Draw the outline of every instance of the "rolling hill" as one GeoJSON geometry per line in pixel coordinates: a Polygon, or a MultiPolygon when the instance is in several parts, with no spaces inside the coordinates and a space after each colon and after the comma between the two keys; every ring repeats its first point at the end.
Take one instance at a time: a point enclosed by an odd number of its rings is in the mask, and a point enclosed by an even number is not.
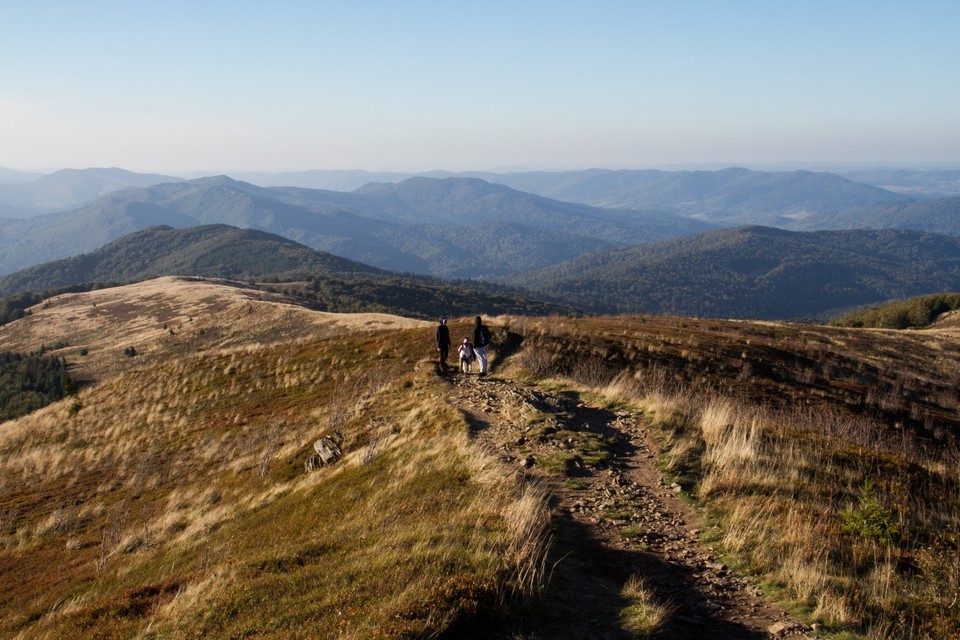
{"type": "Polygon", "coordinates": [[[534,294],[487,283],[449,283],[427,277],[396,274],[315,250],[273,234],[223,225],[206,225],[179,229],[161,226],[149,228],[118,239],[91,253],[39,265],[0,278],[0,297],[18,293],[63,290],[77,285],[97,283],[121,283],[173,275],[270,282],[263,287],[282,288],[297,295],[303,304],[330,311],[384,311],[416,317],[478,313],[525,313],[535,315],[573,312],[570,307],[545,302],[534,294]]]}
{"type": "Polygon", "coordinates": [[[711,317],[741,317],[763,319],[823,318],[857,306],[960,288],[960,238],[902,230],[794,232],[761,227],[749,227],[723,230],[586,256],[537,272],[515,277],[509,281],[595,313],[662,313],[711,317]]]}

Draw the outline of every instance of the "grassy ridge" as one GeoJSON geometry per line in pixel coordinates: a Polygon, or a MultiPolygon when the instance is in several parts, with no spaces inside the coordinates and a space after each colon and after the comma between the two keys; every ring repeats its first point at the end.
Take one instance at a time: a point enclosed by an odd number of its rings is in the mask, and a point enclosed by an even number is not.
{"type": "Polygon", "coordinates": [[[425,634],[451,628],[479,611],[492,611],[515,591],[529,590],[545,514],[540,500],[532,500],[469,444],[462,418],[438,400],[437,381],[414,371],[418,346],[431,337],[421,329],[397,342],[414,346],[386,351],[377,336],[313,341],[292,346],[254,347],[172,361],[130,372],[79,395],[76,405],[63,402],[4,426],[0,434],[3,485],[0,530],[0,630],[5,634],[125,637],[183,637],[265,635],[288,637],[370,637],[373,629],[390,631],[386,635],[425,634]],[[342,433],[347,457],[336,465],[308,475],[301,466],[316,436],[335,431],[342,433]]]}
{"type": "MultiPolygon", "coordinates": [[[[78,395],[0,427],[0,635],[130,637],[411,637],[502,627],[509,638],[538,616],[505,621],[503,611],[529,613],[530,593],[558,596],[537,614],[577,606],[584,581],[548,554],[546,501],[470,443],[464,417],[445,402],[446,387],[421,360],[432,352],[433,327],[378,329],[372,318],[354,319],[351,326],[312,327],[305,311],[204,290],[195,307],[173,298],[169,284],[165,298],[149,288],[140,303],[118,291],[64,298],[31,318],[40,324],[58,310],[68,319],[94,313],[91,332],[111,324],[109,350],[94,342],[87,358],[116,358],[78,395]],[[340,432],[347,456],[335,465],[307,475],[301,465],[316,437],[340,432]],[[555,583],[574,585],[569,592],[538,591],[544,565],[555,567],[555,583]],[[126,359],[118,349],[130,342],[144,355],[126,359]]],[[[952,333],[869,331],[828,327],[640,316],[609,318],[497,318],[498,371],[564,384],[643,411],[663,442],[663,469],[706,507],[710,520],[702,534],[740,567],[832,631],[867,638],[943,638],[960,634],[960,515],[957,435],[960,431],[960,344],[952,333]]],[[[454,336],[466,328],[454,319],[454,336]]]]}
{"type": "Polygon", "coordinates": [[[664,447],[663,469],[707,509],[710,525],[702,534],[744,572],[754,575],[776,595],[792,602],[808,619],[848,638],[943,638],[960,636],[960,472],[958,468],[960,345],[950,334],[877,333],[795,325],[757,325],[649,317],[589,321],[516,322],[529,339],[515,360],[518,370],[537,379],[555,379],[644,410],[664,447]]]}

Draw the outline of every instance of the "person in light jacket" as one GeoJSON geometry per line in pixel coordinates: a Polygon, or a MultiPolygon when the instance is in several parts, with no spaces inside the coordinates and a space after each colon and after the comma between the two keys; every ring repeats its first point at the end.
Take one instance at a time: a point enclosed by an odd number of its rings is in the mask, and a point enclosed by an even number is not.
{"type": "Polygon", "coordinates": [[[486,349],[490,342],[491,338],[488,328],[483,324],[480,316],[476,316],[475,321],[473,347],[474,351],[479,363],[479,376],[486,376],[487,370],[487,356],[486,349]]]}

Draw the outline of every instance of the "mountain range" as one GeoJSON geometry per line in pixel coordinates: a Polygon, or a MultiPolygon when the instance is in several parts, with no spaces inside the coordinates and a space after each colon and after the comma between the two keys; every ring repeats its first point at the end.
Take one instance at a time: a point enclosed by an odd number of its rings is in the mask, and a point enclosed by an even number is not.
{"type": "Polygon", "coordinates": [[[111,192],[131,187],[145,187],[167,182],[174,182],[182,179],[173,176],[137,173],[117,168],[91,168],[82,170],[65,169],[29,180],[17,179],[7,182],[0,181],[0,217],[26,217],[73,208],[84,202],[111,192]]]}
{"type": "MultiPolygon", "coordinates": [[[[308,248],[345,259],[339,278],[358,272],[358,263],[377,269],[449,279],[493,280],[542,292],[561,304],[599,313],[629,311],[765,318],[821,317],[860,304],[954,289],[952,243],[927,234],[960,235],[960,197],[915,199],[826,172],[794,171],[771,173],[734,168],[718,171],[622,171],[532,172],[414,176],[352,172],[281,174],[292,179],[335,178],[345,182],[381,177],[349,192],[290,186],[262,187],[221,175],[191,180],[106,169],[61,172],[0,187],[0,204],[10,193],[33,194],[32,207],[86,201],[80,207],[41,215],[0,218],[0,276],[74,256],[53,269],[74,282],[86,277],[124,281],[192,269],[225,277],[287,278],[291,273],[330,274],[312,255],[285,264],[261,259],[269,250],[240,242],[237,229],[261,230],[303,245],[286,257],[308,248]],[[235,229],[217,239],[234,238],[215,251],[187,238],[193,262],[164,261],[148,247],[126,252],[130,265],[98,271],[89,269],[90,255],[111,242],[150,228],[182,229],[222,224],[235,229]],[[848,233],[854,229],[902,229],[920,233],[848,233]],[[136,252],[149,257],[150,268],[139,269],[136,252]],[[747,222],[750,228],[724,232],[717,229],[747,222]],[[798,235],[774,232],[774,228],[805,232],[798,235]],[[115,190],[116,185],[144,184],[115,190]],[[199,256],[210,250],[206,264],[199,256]]],[[[58,281],[46,267],[7,279],[6,291],[20,288],[58,281]]],[[[157,244],[157,250],[180,251],[168,238],[157,244]]],[[[952,173],[926,176],[947,186],[952,173]]]]}
{"type": "Polygon", "coordinates": [[[793,232],[763,227],[724,229],[643,245],[586,255],[548,268],[500,279],[507,288],[477,281],[451,283],[424,276],[395,274],[319,251],[272,234],[222,225],[206,225],[188,228],[154,227],[118,239],[90,253],[39,265],[0,278],[0,297],[24,291],[38,293],[93,282],[107,283],[132,282],[171,274],[288,283],[276,286],[299,291],[324,309],[389,311],[417,318],[458,313],[469,314],[481,309],[486,313],[569,314],[575,309],[600,314],[641,313],[764,319],[830,318],[853,307],[931,293],[960,290],[960,238],[905,230],[793,232]]]}
{"type": "Polygon", "coordinates": [[[413,178],[398,185],[382,184],[352,193],[291,188],[263,188],[221,176],[115,192],[72,211],[24,219],[0,220],[0,275],[35,264],[90,251],[127,233],[157,225],[184,227],[205,224],[223,224],[272,232],[317,249],[382,268],[453,278],[477,278],[539,268],[592,251],[689,234],[711,228],[708,224],[659,211],[606,210],[588,206],[555,201],[473,179],[442,179],[413,178]]]}

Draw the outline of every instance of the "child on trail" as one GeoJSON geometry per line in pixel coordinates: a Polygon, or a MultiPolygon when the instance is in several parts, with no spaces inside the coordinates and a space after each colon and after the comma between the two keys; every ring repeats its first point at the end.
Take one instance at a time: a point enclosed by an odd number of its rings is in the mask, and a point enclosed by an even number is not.
{"type": "Polygon", "coordinates": [[[469,373],[472,368],[472,364],[474,357],[474,350],[468,338],[464,338],[462,343],[458,349],[459,354],[460,370],[464,373],[469,373]]]}

